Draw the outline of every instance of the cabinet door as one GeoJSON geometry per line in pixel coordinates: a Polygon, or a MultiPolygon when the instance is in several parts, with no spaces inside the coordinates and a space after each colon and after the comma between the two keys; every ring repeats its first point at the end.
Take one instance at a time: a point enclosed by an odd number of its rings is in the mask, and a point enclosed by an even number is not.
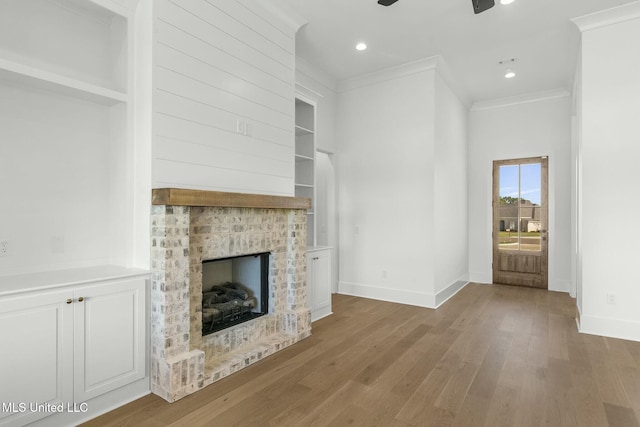
{"type": "Polygon", "coordinates": [[[313,257],[314,263],[313,269],[314,277],[314,306],[316,311],[321,310],[320,316],[323,317],[331,312],[331,291],[330,287],[331,279],[331,259],[329,250],[323,250],[315,253],[313,257]]]}
{"type": "Polygon", "coordinates": [[[315,309],[315,304],[314,293],[315,287],[314,280],[315,282],[314,273],[314,260],[315,254],[312,252],[307,252],[307,270],[306,274],[307,284],[307,303],[308,307],[312,314],[312,321],[313,319],[313,313],[315,309]]]}
{"type": "Polygon", "coordinates": [[[46,411],[38,410],[38,404],[56,405],[73,401],[73,305],[66,300],[72,297],[71,291],[55,291],[36,295],[0,298],[0,388],[0,425],[22,425],[48,415],[46,411]]]}
{"type": "Polygon", "coordinates": [[[75,385],[74,389],[75,401],[83,401],[112,390],[144,377],[146,368],[145,359],[146,314],[145,307],[145,279],[139,278],[112,283],[77,288],[75,294],[75,385]]]}

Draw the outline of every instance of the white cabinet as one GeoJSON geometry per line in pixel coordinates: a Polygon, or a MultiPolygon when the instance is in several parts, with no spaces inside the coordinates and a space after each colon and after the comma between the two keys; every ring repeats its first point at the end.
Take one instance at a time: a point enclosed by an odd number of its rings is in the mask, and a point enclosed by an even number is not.
{"type": "Polygon", "coordinates": [[[325,248],[318,247],[307,250],[307,292],[309,307],[311,311],[311,320],[315,321],[328,315],[332,314],[331,301],[331,248],[325,248]]]}
{"type": "MultiPolygon", "coordinates": [[[[77,415],[86,419],[88,415],[79,410],[82,403],[87,403],[87,409],[92,409],[91,400],[146,377],[147,314],[146,305],[146,275],[137,276],[93,281],[83,284],[72,279],[67,281],[76,284],[59,287],[48,286],[38,291],[38,275],[3,277],[0,281],[0,327],[2,343],[0,347],[0,401],[3,405],[0,411],[0,426],[23,425],[60,412],[73,417],[73,410],[80,411],[77,415]],[[23,292],[19,291],[27,277],[35,278],[35,286],[23,292]]],[[[76,419],[68,418],[64,422],[46,421],[50,425],[63,424],[76,419]]],[[[51,273],[54,277],[62,273],[51,273]]]]}
{"type": "Polygon", "coordinates": [[[145,376],[146,313],[145,308],[145,279],[136,278],[100,285],[77,288],[74,293],[74,370],[74,401],[85,401],[141,378],[145,376]]]}
{"type": "Polygon", "coordinates": [[[33,402],[55,405],[73,401],[73,307],[66,303],[66,299],[71,297],[69,291],[56,291],[36,295],[0,298],[0,328],[2,339],[0,350],[0,384],[0,400],[3,406],[0,412],[0,425],[22,425],[48,415],[42,411],[34,411],[28,406],[33,402]]]}

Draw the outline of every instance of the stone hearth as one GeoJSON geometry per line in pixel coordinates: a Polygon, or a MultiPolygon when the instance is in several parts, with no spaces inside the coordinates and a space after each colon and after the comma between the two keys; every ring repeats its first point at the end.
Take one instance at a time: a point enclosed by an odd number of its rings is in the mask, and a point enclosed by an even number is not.
{"type": "Polygon", "coordinates": [[[151,296],[152,335],[151,350],[151,390],[171,403],[310,335],[311,326],[306,287],[306,207],[299,199],[264,196],[240,195],[242,201],[227,201],[228,193],[196,192],[189,190],[171,190],[177,194],[198,195],[197,206],[185,206],[179,204],[194,203],[191,199],[171,197],[160,200],[155,193],[168,190],[154,190],[154,205],[152,209],[152,266],[153,274],[151,296]],[[215,259],[270,251],[269,272],[269,314],[203,337],[201,305],[202,292],[202,260],[215,259]],[[282,200],[282,209],[272,202],[282,200]],[[268,198],[268,208],[260,207],[264,202],[268,198]],[[205,206],[208,204],[221,204],[229,206],[205,206]]]}

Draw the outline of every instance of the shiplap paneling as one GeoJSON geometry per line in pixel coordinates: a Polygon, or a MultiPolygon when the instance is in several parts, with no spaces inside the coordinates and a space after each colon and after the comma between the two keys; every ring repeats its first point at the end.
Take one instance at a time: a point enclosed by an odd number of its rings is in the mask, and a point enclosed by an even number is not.
{"type": "Polygon", "coordinates": [[[162,120],[158,120],[156,131],[158,138],[169,138],[207,146],[221,150],[231,151],[262,158],[266,161],[274,161],[288,162],[294,154],[292,147],[253,138],[248,138],[239,134],[204,124],[167,115],[163,115],[162,120]]]}
{"type": "Polygon", "coordinates": [[[219,73],[225,73],[245,82],[245,84],[253,85],[278,97],[289,102],[291,86],[290,82],[277,75],[273,75],[258,67],[226,52],[218,47],[204,41],[199,37],[191,34],[173,25],[163,21],[158,21],[156,26],[158,30],[157,44],[178,50],[186,56],[195,58],[213,69],[217,69],[219,73]]]}
{"type": "Polygon", "coordinates": [[[294,178],[294,65],[294,33],[288,34],[275,24],[255,5],[229,0],[161,0],[156,2],[154,56],[154,99],[153,186],[157,188],[169,186],[187,188],[283,195],[292,195],[294,178]],[[251,128],[244,134],[238,133],[238,121],[251,128]]]}
{"type": "Polygon", "coordinates": [[[159,181],[159,188],[165,187],[198,189],[218,191],[229,191],[245,193],[280,195],[290,195],[290,179],[281,177],[241,171],[229,168],[214,168],[195,164],[155,159],[157,168],[162,176],[176,177],[176,180],[159,181]]]}
{"type": "MultiPolygon", "coordinates": [[[[243,117],[230,111],[224,110],[208,104],[203,104],[186,98],[177,94],[158,89],[156,97],[158,103],[165,103],[163,110],[156,113],[156,127],[159,128],[163,116],[169,116],[190,122],[198,123],[204,126],[202,131],[206,133],[199,137],[206,139],[215,137],[204,128],[211,127],[231,133],[236,133],[236,119],[243,117]]],[[[288,138],[292,138],[293,133],[257,122],[252,122],[253,139],[260,140],[268,144],[265,149],[270,149],[270,145],[281,145],[290,148],[293,154],[293,143],[289,144],[288,138]]],[[[227,147],[232,147],[232,140],[216,141],[227,147]]],[[[240,134],[240,137],[247,137],[240,134]]]]}

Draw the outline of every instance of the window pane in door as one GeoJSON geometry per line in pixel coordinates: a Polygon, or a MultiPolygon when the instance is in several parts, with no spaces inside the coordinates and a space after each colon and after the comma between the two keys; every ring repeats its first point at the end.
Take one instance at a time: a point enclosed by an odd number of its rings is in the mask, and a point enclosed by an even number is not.
{"type": "Polygon", "coordinates": [[[522,164],[500,166],[499,188],[500,192],[499,225],[499,250],[508,250],[540,251],[541,213],[541,163],[526,163],[522,164]]]}
{"type": "Polygon", "coordinates": [[[516,203],[512,205],[504,205],[499,208],[499,250],[519,250],[519,238],[518,227],[519,223],[518,218],[518,207],[516,203]]]}
{"type": "Polygon", "coordinates": [[[500,167],[500,175],[499,179],[500,189],[500,206],[517,204],[517,199],[519,192],[519,165],[505,165],[500,167]]]}

